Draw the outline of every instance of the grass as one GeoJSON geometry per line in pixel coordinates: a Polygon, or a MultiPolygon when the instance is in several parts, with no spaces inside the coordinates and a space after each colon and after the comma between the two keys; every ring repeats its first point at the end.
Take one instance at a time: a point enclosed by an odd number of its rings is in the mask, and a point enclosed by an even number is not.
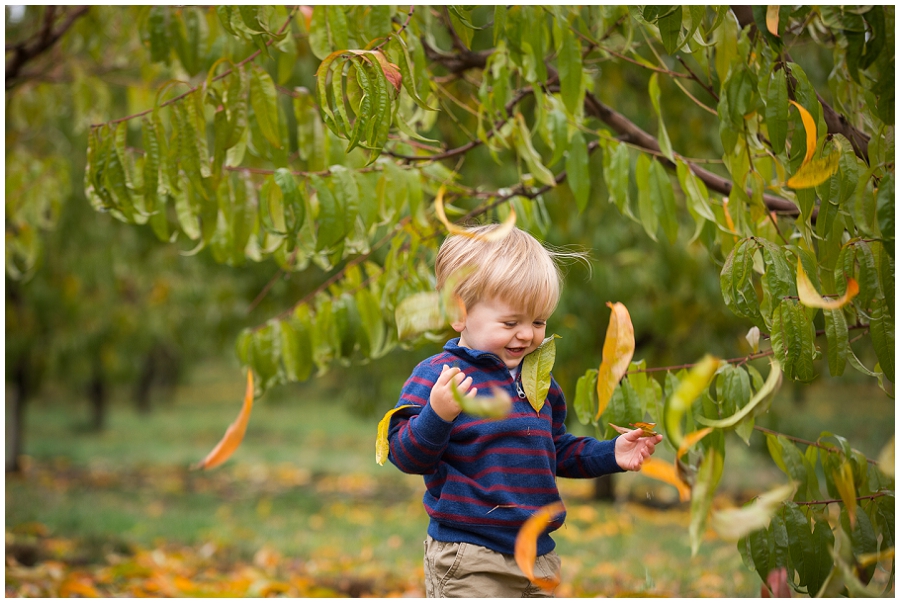
{"type": "MultiPolygon", "coordinates": [[[[159,404],[150,415],[141,416],[121,399],[112,406],[107,430],[99,435],[82,429],[87,408],[61,394],[45,396],[28,409],[26,443],[29,454],[24,475],[6,478],[7,547],[33,529],[80,542],[67,558],[70,563],[103,563],[113,552],[176,543],[215,552],[219,560],[249,560],[268,549],[299,560],[315,575],[367,577],[405,582],[413,595],[421,585],[421,552],[427,518],[421,505],[422,479],[373,462],[376,418],[360,418],[314,384],[278,388],[256,403],[244,442],[227,465],[202,473],[187,468],[209,452],[238,413],[245,384],[239,369],[211,364],[197,371],[188,385],[178,388],[173,399],[159,404]]],[[[743,565],[735,546],[721,541],[707,531],[698,556],[690,558],[688,507],[673,500],[673,489],[633,474],[617,477],[618,503],[599,503],[591,500],[591,481],[559,480],[570,517],[556,539],[563,562],[563,582],[557,595],[576,596],[647,593],[677,596],[759,596],[759,579],[743,565]],[[638,503],[649,498],[666,510],[638,503]]],[[[812,387],[804,402],[792,401],[789,387],[762,425],[812,440],[837,422],[848,439],[873,459],[893,431],[893,404],[876,389],[828,385],[812,387]]],[[[767,457],[756,455],[765,439],[755,433],[753,446],[730,446],[724,489],[732,493],[759,490],[784,478],[767,457]]]]}

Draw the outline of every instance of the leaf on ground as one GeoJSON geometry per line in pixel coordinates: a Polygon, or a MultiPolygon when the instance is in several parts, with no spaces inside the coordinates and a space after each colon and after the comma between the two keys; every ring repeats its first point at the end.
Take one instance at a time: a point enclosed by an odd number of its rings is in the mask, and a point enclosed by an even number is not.
{"type": "Polygon", "coordinates": [[[556,576],[550,580],[539,578],[534,575],[537,547],[537,539],[546,529],[553,517],[563,512],[565,508],[562,502],[558,501],[540,509],[522,525],[518,533],[515,544],[514,557],[519,568],[530,581],[541,589],[552,590],[560,583],[560,577],[556,576]]]}
{"type": "Polygon", "coordinates": [[[523,361],[521,370],[523,387],[527,398],[532,407],[539,413],[545,401],[551,382],[551,373],[556,357],[556,350],[555,339],[560,338],[559,335],[554,334],[544,339],[538,348],[526,356],[523,361]]]}
{"type": "Polygon", "coordinates": [[[796,491],[797,487],[795,483],[791,482],[764,493],[751,503],[741,508],[731,508],[713,512],[711,520],[711,526],[724,540],[737,541],[750,533],[768,526],[772,516],[785,500],[791,499],[796,491]]]}
{"type": "Polygon", "coordinates": [[[807,307],[819,308],[833,310],[841,308],[852,300],[860,291],[859,286],[856,280],[852,278],[848,278],[846,291],[844,295],[834,300],[827,300],[818,293],[806,272],[800,260],[798,260],[797,280],[797,288],[800,302],[807,307]]]}
{"type": "Polygon", "coordinates": [[[441,186],[436,195],[434,202],[434,207],[436,216],[441,223],[445,226],[451,235],[458,235],[487,242],[495,242],[504,239],[515,226],[516,222],[516,213],[512,207],[509,208],[509,214],[506,220],[498,227],[485,234],[474,233],[464,228],[452,223],[447,219],[444,207],[443,197],[445,193],[445,187],[441,186]]]}
{"type": "Polygon", "coordinates": [[[390,420],[394,413],[400,410],[410,407],[414,405],[403,405],[389,410],[380,421],[377,428],[376,447],[376,462],[382,466],[387,459],[389,451],[388,434],[390,424],[390,420]]]}
{"type": "Polygon", "coordinates": [[[640,472],[646,476],[669,484],[677,488],[679,496],[679,500],[683,502],[689,500],[691,496],[691,490],[688,484],[683,481],[679,476],[675,465],[652,457],[650,457],[644,460],[640,472]]]}
{"type": "Polygon", "coordinates": [[[612,303],[607,301],[607,305],[611,310],[611,314],[602,351],[602,359],[598,371],[597,384],[598,406],[596,416],[597,420],[602,415],[612,397],[613,392],[621,379],[627,371],[635,351],[634,328],[627,308],[620,302],[612,303]]]}
{"type": "Polygon", "coordinates": [[[244,437],[252,409],[254,396],[253,375],[252,369],[247,372],[247,385],[243,405],[237,418],[227,429],[223,437],[211,452],[201,461],[192,467],[192,469],[211,469],[225,462],[231,456],[241,443],[244,437]]]}

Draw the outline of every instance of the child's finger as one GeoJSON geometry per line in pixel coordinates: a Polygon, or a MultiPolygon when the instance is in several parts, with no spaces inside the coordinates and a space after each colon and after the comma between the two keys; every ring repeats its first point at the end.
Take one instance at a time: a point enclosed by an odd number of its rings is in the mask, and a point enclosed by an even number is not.
{"type": "Polygon", "coordinates": [[[467,398],[474,398],[477,394],[478,390],[476,387],[472,387],[466,395],[467,398]]]}

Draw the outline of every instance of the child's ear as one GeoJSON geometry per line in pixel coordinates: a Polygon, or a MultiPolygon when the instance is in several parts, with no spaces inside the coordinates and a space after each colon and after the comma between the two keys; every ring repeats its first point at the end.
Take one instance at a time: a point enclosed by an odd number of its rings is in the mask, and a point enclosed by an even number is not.
{"type": "Polygon", "coordinates": [[[461,333],[464,329],[465,331],[466,321],[465,317],[464,317],[451,322],[451,326],[456,332],[461,333]]]}

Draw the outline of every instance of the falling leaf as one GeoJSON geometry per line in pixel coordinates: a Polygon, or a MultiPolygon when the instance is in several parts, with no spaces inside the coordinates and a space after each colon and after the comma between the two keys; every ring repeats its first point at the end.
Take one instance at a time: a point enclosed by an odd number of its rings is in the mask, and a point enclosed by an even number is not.
{"type": "Polygon", "coordinates": [[[509,415],[512,409],[512,399],[506,391],[497,387],[491,387],[491,396],[478,395],[471,397],[462,396],[456,388],[455,382],[451,381],[451,389],[455,400],[464,412],[471,415],[492,419],[502,419],[509,415]]]}
{"type": "Polygon", "coordinates": [[[711,526],[723,539],[736,542],[741,538],[757,530],[768,526],[772,516],[785,500],[791,499],[796,491],[796,483],[791,483],[780,486],[761,495],[751,503],[741,508],[731,508],[713,512],[711,520],[711,526]]]}
{"type": "Polygon", "coordinates": [[[223,437],[211,452],[200,462],[192,467],[192,469],[211,469],[225,462],[239,446],[244,437],[252,409],[254,396],[253,375],[252,370],[248,370],[246,391],[242,408],[237,418],[227,429],[223,437]]]}
{"type": "Polygon", "coordinates": [[[599,419],[606,408],[616,387],[628,368],[635,350],[634,329],[627,308],[620,302],[612,303],[608,301],[606,305],[611,309],[611,314],[602,351],[602,359],[599,367],[597,381],[598,409],[595,419],[599,419]]]}
{"type": "Polygon", "coordinates": [[[811,114],[805,108],[795,101],[791,100],[789,102],[795,106],[799,111],[804,128],[806,132],[806,142],[807,148],[803,163],[805,165],[810,162],[815,152],[817,139],[817,129],[815,121],[811,114]]]}
{"type": "Polygon", "coordinates": [[[782,375],[780,364],[777,360],[772,360],[770,372],[764,384],[752,399],[742,408],[733,415],[724,419],[717,420],[708,418],[701,416],[696,417],[697,422],[715,428],[721,428],[734,426],[747,416],[762,402],[775,392],[780,386],[782,379],[782,375]]]}
{"type": "Polygon", "coordinates": [[[856,280],[851,278],[847,279],[847,286],[845,294],[839,298],[832,300],[827,300],[819,295],[803,267],[802,262],[798,259],[797,284],[797,288],[800,302],[807,307],[820,308],[831,310],[839,309],[851,301],[859,292],[859,286],[856,280]]]}
{"type": "Polygon", "coordinates": [[[674,446],[680,447],[683,439],[681,424],[681,418],[690,407],[693,401],[706,389],[717,370],[721,361],[711,355],[707,355],[695,365],[681,381],[676,389],[666,401],[664,408],[664,423],[667,435],[674,446]]]}
{"type": "Polygon", "coordinates": [[[395,310],[395,320],[398,330],[398,339],[403,340],[430,331],[440,331],[446,327],[446,320],[441,310],[441,304],[440,295],[436,292],[420,292],[405,297],[397,306],[395,310]]]}
{"type": "Polygon", "coordinates": [[[560,583],[560,577],[556,576],[550,580],[539,578],[534,575],[534,568],[536,560],[537,539],[546,529],[553,517],[563,512],[565,508],[563,502],[559,501],[541,508],[523,524],[519,531],[515,542],[514,557],[519,568],[530,581],[541,589],[552,590],[560,583]]]}
{"type": "Polygon", "coordinates": [[[713,431],[713,428],[707,427],[687,434],[678,449],[676,456],[679,460],[693,446],[707,435],[713,431]]]}
{"type": "Polygon", "coordinates": [[[780,37],[778,33],[779,19],[779,13],[780,5],[768,5],[766,13],[766,25],[769,32],[776,37],[780,37]]]}
{"type": "Polygon", "coordinates": [[[527,398],[532,407],[539,413],[545,401],[551,382],[550,373],[555,362],[556,352],[555,339],[560,338],[560,335],[553,334],[545,339],[539,347],[524,358],[521,371],[523,387],[527,398]]]}
{"type": "Polygon", "coordinates": [[[498,227],[485,234],[475,233],[452,223],[447,218],[444,209],[443,198],[445,191],[445,187],[441,186],[436,195],[434,202],[435,213],[440,222],[445,226],[450,234],[454,235],[458,235],[487,242],[495,242],[503,239],[515,228],[516,216],[514,209],[510,207],[508,218],[498,227]]]}
{"type": "Polygon", "coordinates": [[[691,488],[679,476],[676,468],[673,464],[657,459],[653,457],[649,457],[643,461],[640,473],[648,477],[662,481],[676,487],[679,495],[679,500],[683,502],[689,500],[691,496],[691,488]]]}
{"type": "Polygon", "coordinates": [[[838,170],[841,153],[836,150],[827,157],[804,163],[792,177],[788,179],[786,185],[794,189],[802,189],[815,187],[824,182],[838,170]]]}
{"type": "Polygon", "coordinates": [[[388,432],[392,415],[398,411],[407,408],[414,406],[412,405],[403,405],[389,410],[380,421],[377,428],[376,447],[376,462],[382,466],[387,459],[389,451],[388,436],[388,432]]]}
{"type": "Polygon", "coordinates": [[[456,270],[448,276],[443,285],[440,292],[440,306],[446,316],[447,321],[451,323],[464,320],[467,315],[465,305],[462,299],[456,292],[461,282],[473,273],[479,268],[474,265],[465,265],[456,270]]]}

